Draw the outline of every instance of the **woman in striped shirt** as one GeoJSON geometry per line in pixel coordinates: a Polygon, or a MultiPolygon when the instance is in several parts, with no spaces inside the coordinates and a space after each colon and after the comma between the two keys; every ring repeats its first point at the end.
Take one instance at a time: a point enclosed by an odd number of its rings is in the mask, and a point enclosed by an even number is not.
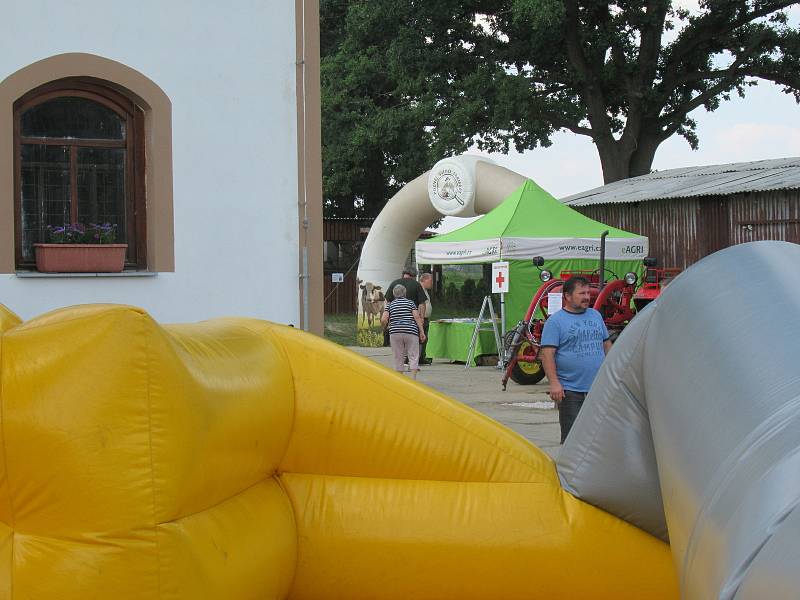
{"type": "Polygon", "coordinates": [[[390,339],[390,345],[393,351],[395,369],[400,372],[404,372],[404,362],[407,357],[411,376],[415,380],[419,369],[418,365],[419,361],[420,342],[424,342],[426,338],[423,329],[423,322],[415,303],[406,297],[406,287],[398,284],[392,290],[394,299],[386,305],[380,321],[384,328],[388,327],[390,339]]]}

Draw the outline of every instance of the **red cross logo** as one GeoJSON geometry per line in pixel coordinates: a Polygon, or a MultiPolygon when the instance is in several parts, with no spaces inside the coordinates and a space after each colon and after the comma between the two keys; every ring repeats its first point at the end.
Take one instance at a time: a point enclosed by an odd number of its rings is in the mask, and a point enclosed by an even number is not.
{"type": "Polygon", "coordinates": [[[496,278],[496,281],[499,287],[503,287],[503,282],[504,284],[505,279],[502,272],[500,272],[496,278]]]}

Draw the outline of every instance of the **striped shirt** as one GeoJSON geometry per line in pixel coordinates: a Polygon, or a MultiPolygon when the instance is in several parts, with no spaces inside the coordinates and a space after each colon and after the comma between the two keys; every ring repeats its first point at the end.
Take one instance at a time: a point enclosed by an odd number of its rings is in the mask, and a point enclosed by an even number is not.
{"type": "Polygon", "coordinates": [[[386,309],[389,313],[389,334],[404,334],[419,335],[419,329],[413,315],[412,311],[417,309],[416,303],[406,298],[396,298],[386,305],[386,309]]]}

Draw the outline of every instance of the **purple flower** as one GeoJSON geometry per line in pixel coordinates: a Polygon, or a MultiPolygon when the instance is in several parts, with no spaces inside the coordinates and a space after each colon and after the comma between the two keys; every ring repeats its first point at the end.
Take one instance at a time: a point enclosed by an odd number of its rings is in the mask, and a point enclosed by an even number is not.
{"type": "Polygon", "coordinates": [[[73,223],[55,227],[57,226],[47,225],[47,233],[50,241],[54,243],[83,243],[106,244],[115,242],[117,226],[109,223],[100,224],[94,223],[90,223],[87,225],[80,223],[73,223]]]}

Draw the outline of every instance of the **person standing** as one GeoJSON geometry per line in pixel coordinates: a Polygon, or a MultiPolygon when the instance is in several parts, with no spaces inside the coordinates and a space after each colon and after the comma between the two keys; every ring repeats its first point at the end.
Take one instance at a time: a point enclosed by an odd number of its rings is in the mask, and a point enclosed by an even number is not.
{"type": "Polygon", "coordinates": [[[549,382],[549,395],[558,407],[561,432],[561,443],[563,444],[582,406],[587,393],[611,345],[607,328],[599,312],[590,307],[590,285],[587,279],[577,276],[568,279],[563,286],[563,308],[549,317],[545,322],[541,340],[541,361],[549,382]]]}
{"type": "Polygon", "coordinates": [[[408,360],[410,374],[413,379],[417,378],[420,342],[424,342],[426,338],[423,329],[422,319],[415,303],[406,297],[406,288],[400,283],[391,288],[393,300],[387,304],[381,318],[381,324],[388,330],[394,359],[395,371],[404,372],[404,361],[408,360]]]}
{"type": "Polygon", "coordinates": [[[432,307],[429,290],[433,288],[433,274],[425,272],[421,275],[419,283],[426,297],[425,303],[419,307],[421,315],[423,319],[423,327],[426,340],[420,344],[420,365],[428,365],[432,363],[432,359],[427,358],[426,354],[427,338],[429,331],[430,318],[432,311],[432,307]]]}
{"type": "MultiPolygon", "coordinates": [[[[401,278],[392,281],[386,288],[387,292],[385,296],[386,303],[390,302],[394,299],[393,290],[398,285],[403,286],[406,290],[406,298],[414,302],[417,308],[421,313],[421,307],[425,302],[426,296],[421,286],[416,279],[416,271],[411,267],[403,269],[401,278]]],[[[388,331],[384,330],[384,346],[389,346],[390,344],[388,331]]]]}

